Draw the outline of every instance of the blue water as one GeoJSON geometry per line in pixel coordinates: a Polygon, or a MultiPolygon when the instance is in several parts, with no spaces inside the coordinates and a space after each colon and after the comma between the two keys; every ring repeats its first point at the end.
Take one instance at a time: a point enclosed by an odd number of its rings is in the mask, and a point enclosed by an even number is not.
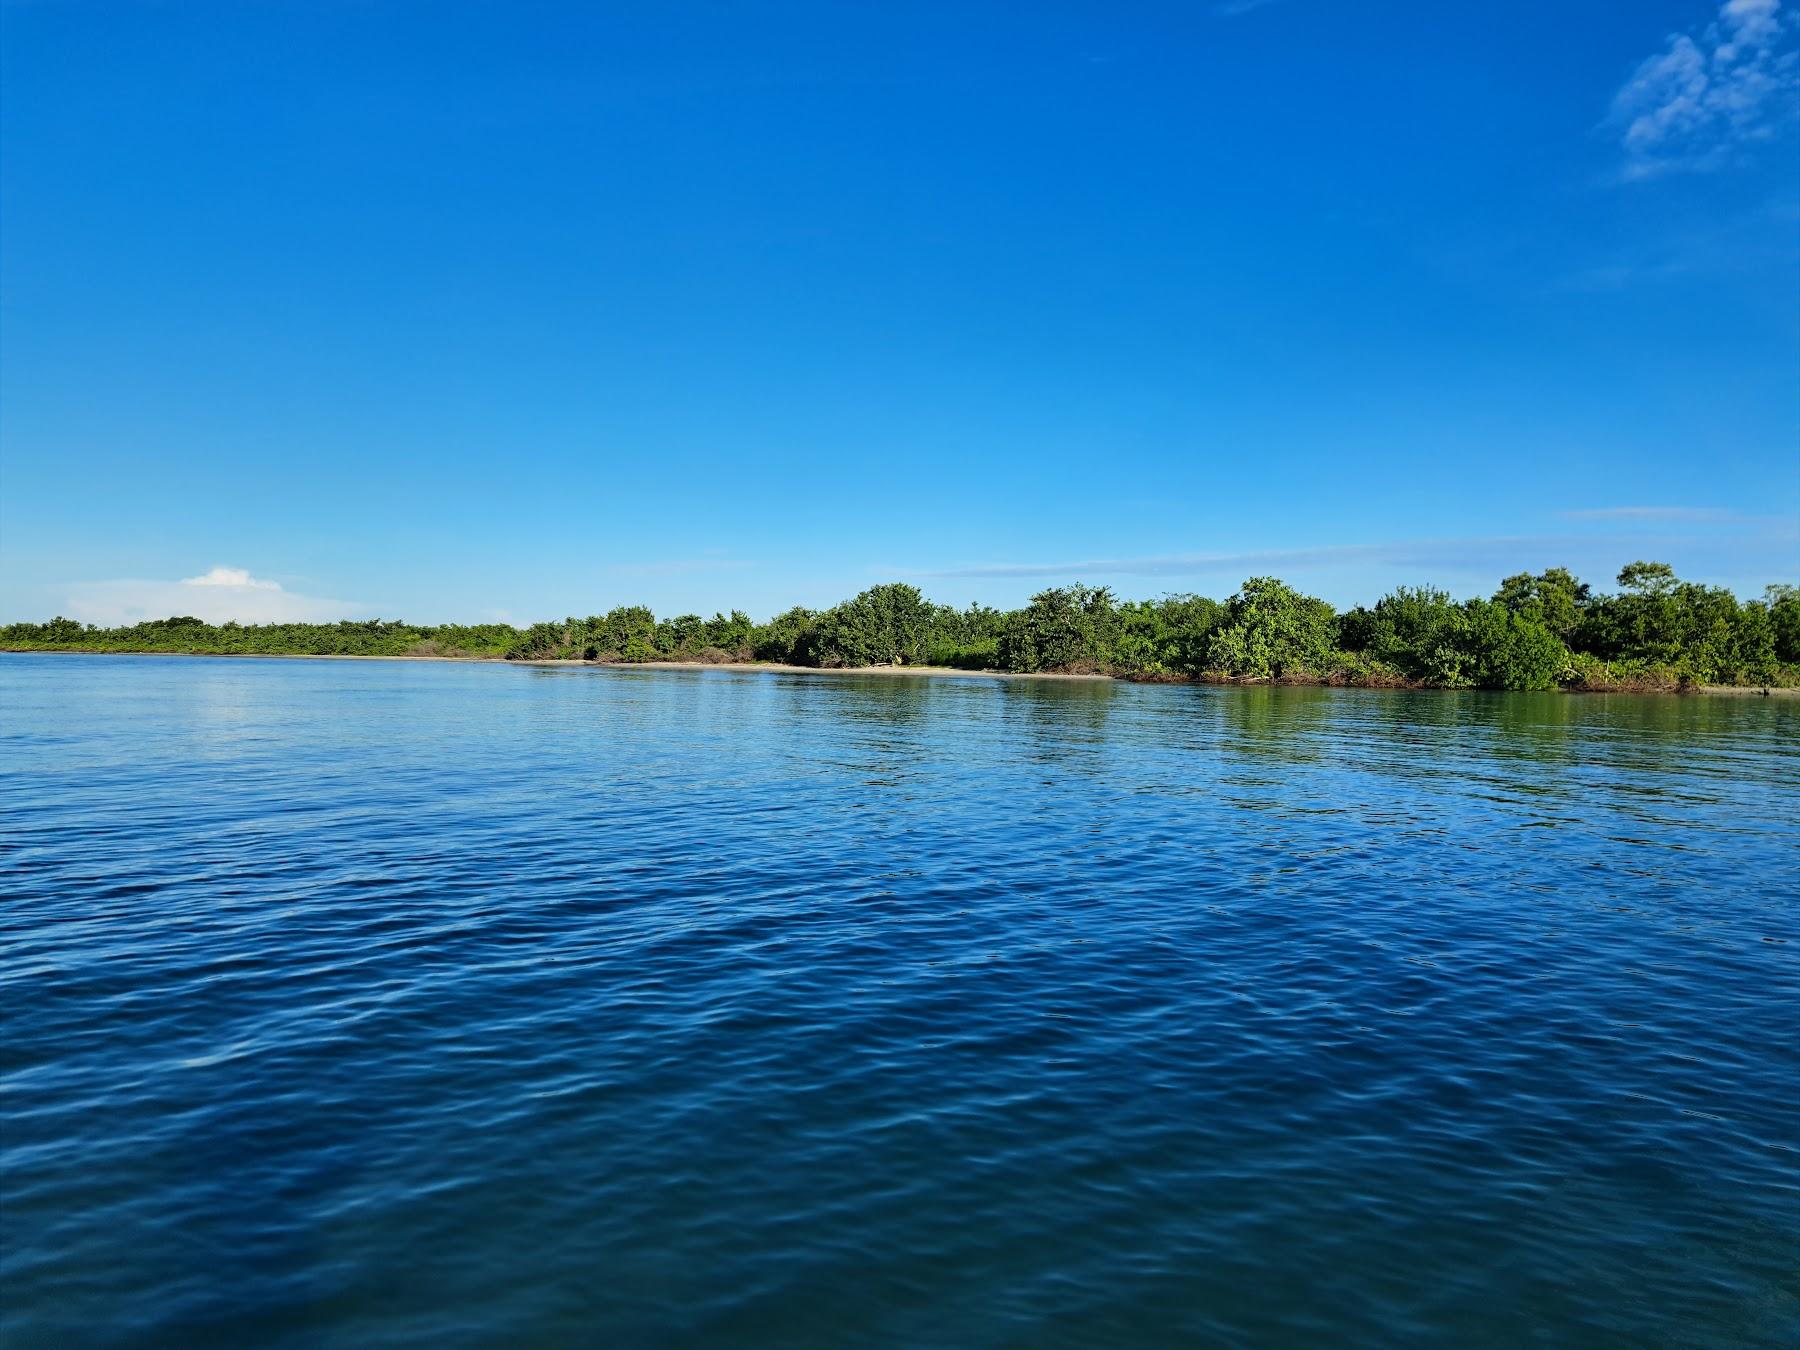
{"type": "Polygon", "coordinates": [[[1791,1346],[1800,1328],[1800,709],[1780,700],[1440,694],[364,662],[0,656],[0,985],[0,1335],[7,1346],[1579,1346],[1791,1346]]]}

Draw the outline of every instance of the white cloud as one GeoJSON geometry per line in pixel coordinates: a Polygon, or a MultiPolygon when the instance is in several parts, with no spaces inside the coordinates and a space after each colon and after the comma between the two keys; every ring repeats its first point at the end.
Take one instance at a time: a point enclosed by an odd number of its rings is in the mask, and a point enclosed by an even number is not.
{"type": "Polygon", "coordinates": [[[1620,177],[1634,181],[1674,170],[1703,170],[1721,167],[1749,144],[1772,137],[1779,120],[1794,103],[1800,84],[1800,55],[1789,40],[1797,27],[1791,16],[1782,14],[1780,0],[1726,0],[1715,19],[1696,35],[1670,34],[1662,52],[1644,61],[1614,97],[1608,122],[1618,131],[1625,157],[1620,177]]]}
{"type": "Polygon", "coordinates": [[[184,579],[181,584],[185,586],[220,586],[279,591],[283,588],[277,582],[253,578],[248,570],[216,566],[201,576],[184,579]]]}
{"type": "Polygon", "coordinates": [[[177,581],[122,579],[71,584],[67,589],[67,615],[80,621],[108,626],[126,625],[149,619],[190,616],[214,623],[324,622],[367,616],[366,605],[290,592],[274,581],[255,577],[244,569],[216,566],[204,574],[177,581]]]}

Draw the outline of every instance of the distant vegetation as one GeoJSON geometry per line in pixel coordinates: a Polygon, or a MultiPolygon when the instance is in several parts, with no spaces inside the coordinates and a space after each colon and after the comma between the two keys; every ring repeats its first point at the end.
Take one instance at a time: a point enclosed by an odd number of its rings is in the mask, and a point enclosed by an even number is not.
{"type": "Polygon", "coordinates": [[[1078,585],[1045,590],[1014,611],[934,605],[910,584],[879,585],[824,612],[794,608],[759,625],[742,612],[658,619],[647,607],[619,607],[602,616],[537,624],[523,631],[504,625],[422,627],[383,620],[332,624],[210,625],[193,618],[173,618],[106,630],[64,619],[0,628],[0,647],[13,650],[401,656],[499,656],[520,660],[771,662],[817,667],[928,665],[1021,672],[1088,672],[1141,680],[1232,680],[1401,687],[1522,689],[1673,689],[1708,684],[1800,685],[1800,587],[1770,586],[1762,599],[1742,603],[1730,590],[1680,581],[1666,563],[1636,562],[1619,572],[1616,592],[1600,594],[1562,568],[1507,578],[1491,598],[1458,601],[1434,587],[1401,588],[1372,605],[1342,612],[1271,577],[1252,578],[1223,602],[1188,594],[1121,603],[1108,589],[1078,585]]]}
{"type": "Polygon", "coordinates": [[[15,650],[65,650],[240,655],[502,656],[521,639],[520,631],[506,624],[421,626],[394,621],[346,621],[330,624],[209,624],[194,617],[173,617],[120,628],[102,628],[59,617],[45,624],[21,623],[0,628],[0,648],[15,650]]]}

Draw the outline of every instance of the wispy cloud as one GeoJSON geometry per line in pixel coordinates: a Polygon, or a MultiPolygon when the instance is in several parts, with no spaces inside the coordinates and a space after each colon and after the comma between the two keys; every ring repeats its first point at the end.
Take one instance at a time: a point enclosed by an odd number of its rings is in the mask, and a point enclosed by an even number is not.
{"type": "Polygon", "coordinates": [[[1781,518],[1758,516],[1716,507],[1658,506],[1611,506],[1605,507],[1570,510],[1559,513],[1562,519],[1574,521],[1614,521],[1707,524],[1735,524],[1762,523],[1781,518]]]}
{"type": "Polygon", "coordinates": [[[1093,558],[1056,562],[992,562],[935,570],[888,569],[916,578],[1065,578],[1127,576],[1193,576],[1240,570],[1251,572],[1281,567],[1319,567],[1350,563],[1407,564],[1425,566],[1485,566],[1497,556],[1509,556],[1536,547],[1551,546],[1562,541],[1545,537],[1511,536],[1490,538],[1420,540],[1268,550],[1188,553],[1124,558],[1093,558]]]}
{"type": "Polygon", "coordinates": [[[1522,567],[1606,563],[1622,552],[1649,550],[1644,556],[1683,555],[1690,550],[1716,551],[1721,542],[1729,541],[1728,553],[1742,553],[1747,566],[1785,565],[1793,543],[1800,540],[1800,526],[1785,515],[1753,515],[1716,508],[1631,506],[1566,511],[1559,514],[1566,522],[1594,525],[1615,522],[1638,527],[1624,531],[1600,530],[1476,537],[1420,539],[1267,550],[1203,552],[1058,561],[999,561],[927,570],[882,568],[883,575],[919,579],[1017,579],[1094,580],[1118,577],[1229,578],[1294,570],[1311,571],[1338,568],[1410,568],[1426,575],[1482,575],[1522,567]],[[1690,527],[1722,525],[1761,527],[1724,532],[1690,527]]]}
{"type": "Polygon", "coordinates": [[[1606,293],[1640,285],[1684,280],[1697,285],[1723,278],[1765,278],[1800,262],[1800,203],[1776,199],[1748,209],[1674,227],[1654,227],[1639,238],[1616,246],[1605,260],[1570,273],[1550,283],[1551,292],[1606,293]]]}
{"type": "Polygon", "coordinates": [[[214,623],[325,622],[368,615],[366,605],[286,591],[278,582],[253,576],[245,569],[216,566],[204,574],[175,581],[121,579],[70,584],[65,591],[68,616],[81,621],[111,626],[177,616],[192,616],[214,623]]]}
{"type": "Polygon", "coordinates": [[[1548,282],[1548,288],[1554,292],[1570,292],[1584,294],[1600,294],[1620,291],[1639,284],[1661,282],[1688,275],[1693,269],[1681,259],[1659,258],[1653,260],[1609,263],[1577,270],[1548,282]]]}
{"type": "Polygon", "coordinates": [[[1617,130],[1625,158],[1619,177],[1625,181],[1640,180],[1677,170],[1708,170],[1724,166],[1751,144],[1771,138],[1800,85],[1800,53],[1794,50],[1795,19],[1781,11],[1781,0],[1725,0],[1715,19],[1697,34],[1671,33],[1663,51],[1645,60],[1614,97],[1607,123],[1617,130]]]}
{"type": "Polygon", "coordinates": [[[1213,13],[1221,17],[1235,17],[1259,9],[1277,1],[1275,0],[1220,0],[1213,7],[1213,13]]]}
{"type": "Polygon", "coordinates": [[[708,557],[613,564],[606,570],[619,576],[652,577],[676,576],[744,570],[755,565],[749,561],[708,557]]]}

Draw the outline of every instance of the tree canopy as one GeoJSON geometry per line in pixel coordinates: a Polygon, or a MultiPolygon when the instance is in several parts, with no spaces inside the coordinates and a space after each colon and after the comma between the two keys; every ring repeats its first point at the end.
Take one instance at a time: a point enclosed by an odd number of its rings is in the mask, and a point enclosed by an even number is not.
{"type": "Polygon", "coordinates": [[[797,607],[759,624],[742,611],[661,619],[641,604],[519,628],[501,624],[419,626],[380,619],[321,624],[214,625],[186,615],[103,629],[65,618],[0,627],[0,647],[15,650],[391,656],[489,656],[523,660],[775,662],[824,667],[931,665],[1022,672],[1093,672],[1137,679],[1295,681],[1372,685],[1535,689],[1678,688],[1704,684],[1800,684],[1800,586],[1772,584],[1759,599],[1741,602],[1729,589],[1682,580],[1667,563],[1639,560],[1620,569],[1612,593],[1598,591],[1561,567],[1506,577],[1492,596],[1458,600],[1437,587],[1406,587],[1343,613],[1273,577],[1251,577],[1225,601],[1185,594],[1122,602],[1107,588],[1079,584],[1042,590],[1014,611],[933,604],[909,583],[876,585],[822,613],[797,607]]]}

